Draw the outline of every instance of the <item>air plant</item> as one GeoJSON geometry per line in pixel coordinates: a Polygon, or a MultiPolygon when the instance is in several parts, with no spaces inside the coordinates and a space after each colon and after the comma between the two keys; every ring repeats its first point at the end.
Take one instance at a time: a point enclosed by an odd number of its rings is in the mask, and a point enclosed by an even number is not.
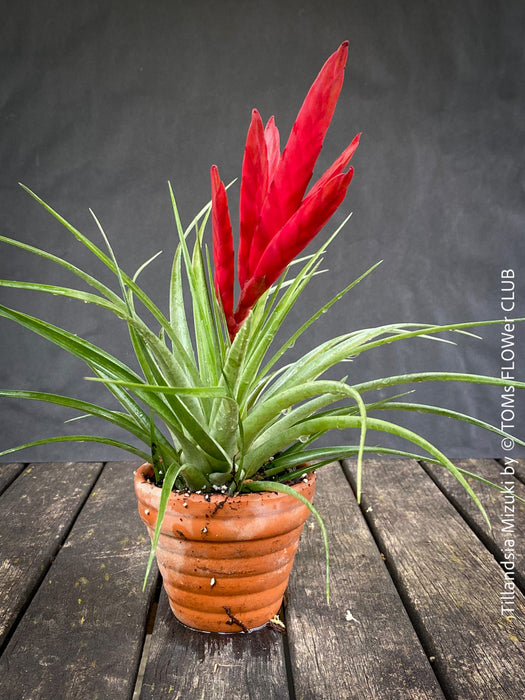
{"type": "MultiPolygon", "coordinates": [[[[374,401],[374,391],[417,382],[463,382],[505,386],[506,381],[494,377],[431,371],[384,377],[362,382],[356,376],[336,382],[322,376],[340,362],[386,344],[448,332],[465,333],[469,328],[503,321],[468,322],[445,325],[397,323],[350,331],[328,340],[291,363],[282,363],[283,356],[315,321],[378,266],[371,267],[320,308],[283,343],[275,343],[276,335],[303,291],[316,278],[325,250],[347,221],[312,254],[296,259],[343,202],[354,171],[348,165],[359,143],[358,134],[320,178],[308,188],[342,86],[348,47],[346,41],[325,63],[303,103],[284,149],[280,151],[279,132],[272,116],[264,127],[259,113],[254,109],[245,147],[240,188],[240,228],[236,270],[241,293],[235,306],[235,256],[226,189],[215,166],[211,167],[211,200],[186,227],[182,225],[171,185],[170,194],[179,242],[174,255],[169,288],[169,315],[165,316],[136,282],[151,258],[131,277],[121,269],[100,223],[94,218],[108,252],[101,249],[26,187],[32,196],[116,276],[117,292],[70,262],[34,246],[1,236],[1,241],[60,265],[78,278],[93,291],[29,282],[2,280],[0,285],[64,296],[109,310],[126,325],[141,373],[99,347],[66,330],[22,312],[0,305],[0,314],[31,330],[84,361],[91,372],[90,380],[101,382],[122,406],[118,411],[72,397],[34,391],[2,390],[0,396],[51,402],[106,421],[134,437],[131,442],[89,434],[50,437],[3,450],[1,456],[37,444],[65,441],[94,441],[121,448],[153,465],[155,482],[163,488],[156,535],[172,488],[193,491],[239,493],[266,490],[295,493],[289,484],[334,459],[358,456],[357,498],[361,491],[362,462],[364,453],[391,454],[435,461],[453,474],[488,518],[467,477],[474,476],[457,467],[429,440],[397,423],[376,417],[384,410],[444,415],[511,438],[506,432],[470,416],[452,410],[400,400],[400,394],[374,401]],[[369,432],[394,434],[413,446],[405,450],[366,445],[369,432]],[[318,447],[315,440],[333,430],[356,436],[348,444],[318,447]],[[205,244],[205,228],[212,215],[213,256],[205,244]],[[186,309],[183,298],[183,276],[188,283],[192,302],[186,309]],[[154,321],[148,325],[143,319],[145,310],[154,321]]],[[[525,389],[525,383],[513,382],[516,389],[525,389]]]]}

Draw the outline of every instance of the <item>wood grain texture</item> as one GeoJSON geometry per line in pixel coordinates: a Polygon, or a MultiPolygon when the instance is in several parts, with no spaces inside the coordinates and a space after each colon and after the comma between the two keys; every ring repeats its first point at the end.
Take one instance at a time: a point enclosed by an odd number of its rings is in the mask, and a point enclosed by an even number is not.
{"type": "MultiPolygon", "coordinates": [[[[376,538],[386,556],[386,562],[429,654],[435,658],[434,666],[446,695],[450,697],[475,700],[486,698],[506,700],[525,696],[524,657],[525,601],[519,591],[516,597],[515,617],[507,619],[500,614],[499,593],[502,587],[502,570],[491,555],[416,461],[393,460],[380,462],[368,459],[365,468],[363,509],[376,538]]],[[[344,462],[352,479],[356,468],[354,462],[344,462]]]]}
{"type": "Polygon", "coordinates": [[[324,552],[319,526],[312,518],[306,525],[290,582],[286,617],[296,697],[301,700],[352,698],[418,699],[443,697],[430,664],[426,657],[339,463],[319,470],[315,502],[328,530],[331,566],[330,585],[330,604],[326,603],[324,552]]]}
{"type": "Polygon", "coordinates": [[[23,470],[25,465],[24,463],[5,463],[0,465],[0,494],[2,494],[5,490],[23,470]]]}
{"type": "Polygon", "coordinates": [[[246,634],[219,635],[192,631],[179,624],[170,610],[166,594],[162,592],[142,687],[141,700],[212,700],[289,700],[282,633],[269,628],[246,634]]]}
{"type": "Polygon", "coordinates": [[[0,647],[20,612],[25,606],[41,580],[64,539],[102,467],[102,463],[37,463],[29,465],[0,497],[0,543],[1,549],[0,572],[0,647]]]}
{"type": "Polygon", "coordinates": [[[475,504],[458,481],[445,468],[426,462],[422,466],[444,492],[465,520],[496,558],[497,562],[509,562],[505,566],[512,572],[511,579],[525,591],[525,503],[520,503],[515,497],[525,498],[525,487],[515,476],[513,463],[502,464],[495,460],[467,459],[453,461],[456,466],[481,476],[506,489],[505,494],[470,477],[468,481],[479,497],[491,522],[491,530],[475,504]]]}
{"type": "Polygon", "coordinates": [[[151,575],[147,592],[143,594],[141,590],[149,548],[146,532],[138,516],[132,478],[133,464],[126,462],[107,464],[89,497],[71,532],[12,637],[0,661],[0,696],[11,699],[94,698],[117,700],[131,697],[139,664],[148,613],[156,577],[151,575]]]}
{"type": "Polygon", "coordinates": [[[517,459],[516,462],[515,466],[514,464],[516,477],[521,481],[521,483],[525,484],[525,459],[517,459]]]}

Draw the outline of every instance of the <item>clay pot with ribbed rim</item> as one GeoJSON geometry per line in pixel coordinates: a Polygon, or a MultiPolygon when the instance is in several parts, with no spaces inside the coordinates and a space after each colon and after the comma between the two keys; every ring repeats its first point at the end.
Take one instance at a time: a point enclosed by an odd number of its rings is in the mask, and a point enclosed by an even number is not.
{"type": "MultiPolygon", "coordinates": [[[[211,632],[246,632],[261,627],[277,614],[286,588],[303,525],[311,512],[298,499],[286,494],[274,492],[261,492],[230,496],[221,493],[204,495],[172,492],[169,497],[156,552],[157,561],[172,610],[179,621],[191,628],[211,632]]],[[[148,463],[137,469],[134,480],[140,515],[152,537],[154,531],[160,499],[161,489],[152,483],[153,469],[148,463]]],[[[315,473],[292,487],[312,502],[315,486],[315,473]]]]}

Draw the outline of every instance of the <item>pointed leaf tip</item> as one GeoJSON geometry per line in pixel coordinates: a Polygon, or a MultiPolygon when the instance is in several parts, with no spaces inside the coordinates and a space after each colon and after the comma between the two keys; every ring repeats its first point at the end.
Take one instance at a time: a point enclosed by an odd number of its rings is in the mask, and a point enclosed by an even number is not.
{"type": "Polygon", "coordinates": [[[272,181],[280,159],[280,137],[278,129],[275,123],[274,116],[271,116],[266,125],[264,132],[264,136],[267,148],[268,166],[268,188],[272,181]]]}
{"type": "MultiPolygon", "coordinates": [[[[343,173],[344,170],[353,156],[359,144],[360,136],[359,132],[354,138],[347,148],[343,152],[339,157],[311,188],[308,194],[308,197],[320,188],[325,186],[327,182],[337,175],[343,173]]],[[[353,168],[350,168],[348,172],[352,171],[353,174],[353,168]]],[[[352,177],[351,175],[348,184],[352,177]]]]}
{"type": "Polygon", "coordinates": [[[349,42],[345,40],[336,51],[330,56],[326,62],[324,67],[327,67],[333,60],[335,71],[344,69],[346,65],[348,54],[348,50],[349,42]]]}
{"type": "Polygon", "coordinates": [[[240,231],[238,275],[241,289],[250,275],[249,264],[252,241],[257,228],[264,199],[266,195],[268,176],[268,160],[267,147],[262,119],[257,109],[253,109],[251,121],[247,136],[244,154],[240,195],[240,231]]]}
{"type": "Polygon", "coordinates": [[[297,210],[300,205],[311,177],[335,108],[342,87],[348,50],[348,41],[344,43],[328,58],[315,79],[300,109],[285,147],[276,167],[262,210],[256,239],[252,243],[249,263],[250,273],[255,269],[262,254],[271,240],[297,210]]]}
{"type": "Polygon", "coordinates": [[[212,165],[210,172],[211,176],[212,202],[212,227],[214,272],[214,284],[217,296],[222,305],[227,318],[233,313],[234,276],[234,258],[232,230],[225,187],[221,180],[216,166],[212,165]]]}

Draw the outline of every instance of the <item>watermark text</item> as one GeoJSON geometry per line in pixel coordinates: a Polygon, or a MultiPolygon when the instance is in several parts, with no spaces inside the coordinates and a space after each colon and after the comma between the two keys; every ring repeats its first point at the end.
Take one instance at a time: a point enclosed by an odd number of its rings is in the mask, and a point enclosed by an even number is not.
{"type": "MultiPolygon", "coordinates": [[[[515,538],[515,481],[514,477],[516,460],[511,456],[515,446],[513,438],[502,436],[500,445],[504,454],[502,468],[500,472],[501,498],[500,526],[503,558],[499,563],[503,571],[503,583],[499,595],[501,615],[507,618],[514,618],[515,600],[516,543],[515,538]]],[[[500,431],[511,432],[515,429],[516,401],[515,388],[512,383],[516,376],[516,352],[515,325],[511,318],[517,303],[515,294],[516,286],[515,270],[511,269],[501,270],[500,279],[500,307],[504,314],[505,321],[500,336],[500,378],[510,383],[503,388],[499,410],[500,431]]]]}

